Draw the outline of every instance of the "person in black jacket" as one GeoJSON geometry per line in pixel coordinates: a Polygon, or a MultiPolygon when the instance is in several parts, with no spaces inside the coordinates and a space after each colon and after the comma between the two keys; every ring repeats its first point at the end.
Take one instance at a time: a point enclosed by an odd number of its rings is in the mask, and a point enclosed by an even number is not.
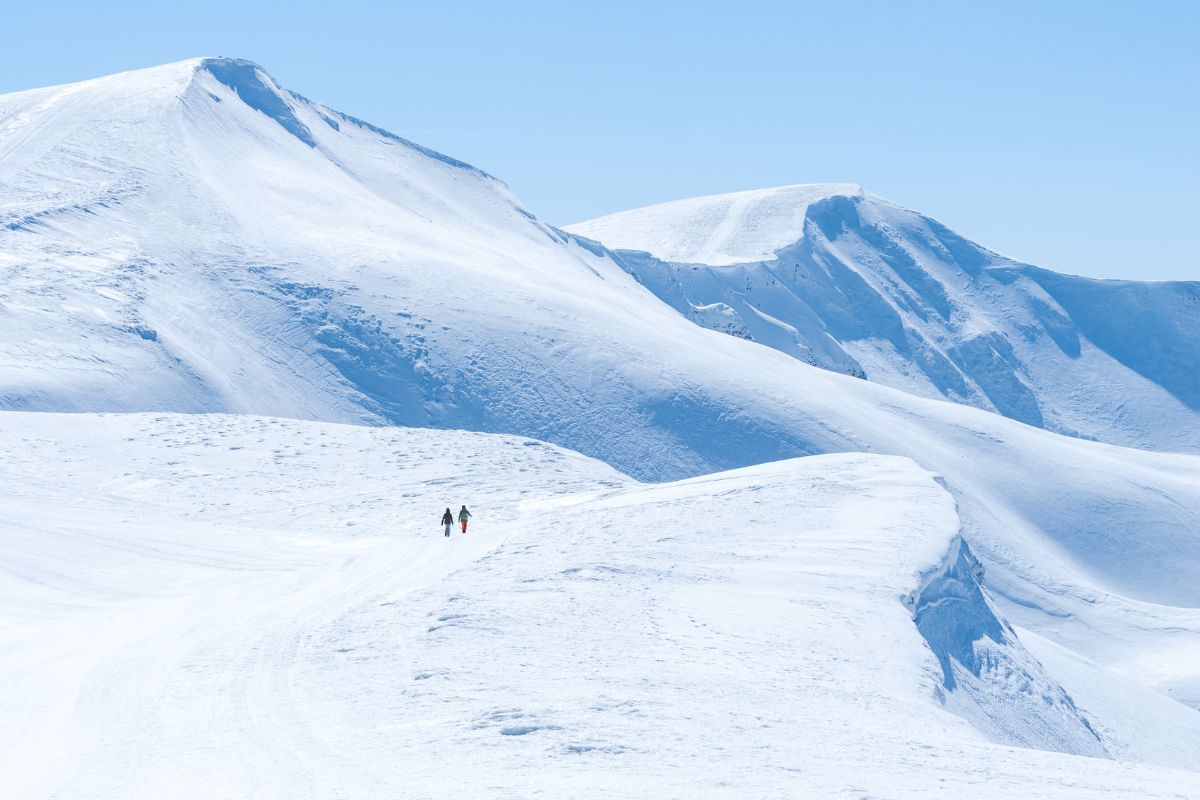
{"type": "Polygon", "coordinates": [[[441,520],[444,527],[444,534],[447,538],[451,535],[451,531],[454,521],[454,517],[449,508],[446,509],[441,520]]]}

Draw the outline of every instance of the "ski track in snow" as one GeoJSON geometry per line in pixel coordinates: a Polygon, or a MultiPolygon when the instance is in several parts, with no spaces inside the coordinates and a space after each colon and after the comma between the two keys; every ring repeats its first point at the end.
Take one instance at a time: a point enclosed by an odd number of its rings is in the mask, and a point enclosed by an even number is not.
{"type": "MultiPolygon", "coordinates": [[[[1194,773],[998,745],[937,704],[943,674],[903,602],[958,538],[954,502],[932,477],[906,459],[852,454],[793,460],[670,484],[642,485],[595,461],[534,441],[450,431],[364,428],[253,417],[0,414],[3,496],[0,666],[10,723],[0,734],[6,789],[13,797],[561,797],[764,796],[1197,797],[1194,773]],[[476,513],[470,533],[443,538],[437,518],[463,501],[476,513]]],[[[1162,736],[1198,736],[1195,712],[1177,705],[1181,717],[1162,736]]]]}

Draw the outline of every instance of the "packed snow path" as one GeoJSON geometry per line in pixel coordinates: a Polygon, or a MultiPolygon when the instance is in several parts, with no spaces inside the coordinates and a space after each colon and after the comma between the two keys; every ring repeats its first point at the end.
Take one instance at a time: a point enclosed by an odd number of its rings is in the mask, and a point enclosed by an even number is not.
{"type": "MultiPolygon", "coordinates": [[[[250,417],[150,415],[112,416],[1,414],[4,494],[0,511],[0,679],[7,688],[0,765],[12,797],[514,797],[747,796],[1200,797],[1195,773],[996,744],[997,728],[975,727],[938,706],[946,692],[942,668],[914,625],[912,605],[927,604],[959,543],[954,501],[930,475],[903,458],[849,455],[794,460],[671,484],[641,485],[595,461],[530,440],[458,432],[363,428],[250,417]],[[437,518],[465,501],[477,515],[471,533],[444,539],[437,518]]],[[[1032,672],[1025,699],[1071,712],[1054,680],[1012,642],[989,652],[1032,672]]],[[[1154,695],[1178,716],[1157,720],[1158,736],[1194,753],[1200,743],[1190,710],[1154,695]]],[[[1110,754],[1146,731],[1135,722],[1106,720],[1081,707],[1110,754]]],[[[1072,673],[1095,688],[1100,670],[1073,662],[1072,673]]],[[[1070,738],[1076,719],[1043,719],[1070,738]]]]}

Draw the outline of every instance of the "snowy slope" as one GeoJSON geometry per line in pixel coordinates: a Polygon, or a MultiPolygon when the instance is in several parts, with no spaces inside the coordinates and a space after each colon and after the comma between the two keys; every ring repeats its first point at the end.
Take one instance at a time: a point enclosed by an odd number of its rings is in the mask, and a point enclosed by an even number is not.
{"type": "MultiPolygon", "coordinates": [[[[1012,621],[1143,687],[1200,706],[1200,588],[1200,458],[1146,453],[1057,436],[971,407],[924,399],[806,365],[782,352],[697,327],[637,282],[600,247],[550,229],[531,216],[496,179],[286,91],[248,61],[200,60],[0,98],[0,406],[45,411],[226,411],[331,421],[466,429],[532,436],[564,445],[642,479],[676,479],[807,454],[852,451],[904,455],[942,476],[958,503],[965,537],[988,571],[988,585],[1012,621]]],[[[1104,305],[1103,293],[1072,296],[1087,309],[1104,305]]],[[[793,223],[773,218],[762,223],[774,237],[793,223]]]]}
{"type": "MultiPolygon", "coordinates": [[[[950,494],[908,459],[850,454],[788,461],[669,484],[641,485],[594,461],[534,441],[461,432],[370,428],[241,416],[9,414],[0,414],[0,480],[13,489],[0,497],[0,615],[8,725],[0,732],[0,762],[13,797],[385,797],[942,796],[1082,798],[1198,797],[1200,713],[1158,697],[1153,731],[1112,713],[1147,691],[1130,685],[1091,708],[1077,701],[1030,653],[978,589],[950,494]],[[476,513],[471,532],[444,539],[436,522],[442,508],[462,502],[476,513]],[[1013,678],[1012,691],[993,698],[965,687],[991,671],[1013,678]],[[1133,733],[1146,753],[1113,752],[1133,733]]],[[[1120,685],[1117,677],[1094,665],[1073,667],[1070,678],[1120,685]]]]}
{"type": "Polygon", "coordinates": [[[813,204],[834,197],[860,197],[863,193],[862,188],[851,184],[792,185],[791,186],[685,199],[618,213],[568,227],[572,231],[622,250],[645,251],[662,261],[693,264],[728,265],[772,260],[778,251],[800,240],[804,234],[808,208],[813,204]]]}
{"type": "Polygon", "coordinates": [[[806,362],[930,397],[965,403],[1054,431],[1130,446],[1173,451],[1200,451],[1200,284],[1101,281],[1062,275],[1013,262],[966,240],[931,219],[848,185],[801,185],[676,201],[606,216],[566,229],[609,246],[630,273],[681,313],[702,326],[769,345],[806,362]]]}

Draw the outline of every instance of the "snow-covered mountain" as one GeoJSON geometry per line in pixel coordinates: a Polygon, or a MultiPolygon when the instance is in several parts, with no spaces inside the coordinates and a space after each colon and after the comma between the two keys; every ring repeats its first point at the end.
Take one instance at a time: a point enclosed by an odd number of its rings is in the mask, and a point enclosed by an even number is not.
{"type": "MultiPolygon", "coordinates": [[[[497,179],[283,89],[261,69],[245,60],[199,59],[82,83],[0,97],[0,405],[9,410],[235,412],[331,422],[461,429],[535,437],[581,452],[640,480],[673,480],[804,455],[845,452],[906,456],[940,479],[957,505],[953,521],[937,525],[941,552],[905,564],[905,580],[919,567],[928,581],[883,583],[934,652],[946,626],[967,625],[970,651],[946,646],[942,680],[928,690],[992,740],[1097,755],[1065,698],[1122,680],[1160,702],[1147,721],[1112,721],[1104,752],[1117,758],[1154,749],[1139,731],[1175,714],[1188,721],[1200,702],[1200,532],[1200,457],[1140,451],[1065,437],[965,405],[936,401],[808,365],[784,352],[696,326],[628,273],[630,258],[540,223],[497,179]],[[1010,730],[986,710],[1001,675],[1032,676],[1059,713],[1040,733],[1010,730]],[[991,640],[1003,649],[1019,638],[1021,672],[984,656],[991,640]],[[985,614],[973,591],[977,557],[999,616],[985,614]],[[965,600],[965,615],[940,620],[936,609],[965,600]],[[949,550],[960,529],[969,550],[949,550]]],[[[793,481],[786,469],[754,490],[766,514],[812,489],[809,472],[793,481]]],[[[399,450],[426,459],[469,459],[478,448],[448,433],[399,450]]],[[[756,244],[730,234],[740,251],[763,259],[791,228],[763,220],[756,244]]],[[[668,505],[685,518],[719,506],[722,481],[713,479],[702,502],[680,497],[668,505]]],[[[515,494],[537,491],[527,464],[497,465],[515,494]]],[[[22,433],[29,468],[66,446],[22,433]]],[[[118,448],[104,446],[131,481],[162,486],[118,448]]],[[[180,492],[215,493],[196,469],[180,478],[180,492]]],[[[319,433],[305,433],[303,442],[274,441],[275,450],[320,448],[319,433]]],[[[74,432],[88,441],[107,436],[104,419],[74,432]]],[[[738,537],[735,513],[711,535],[738,537]]],[[[168,434],[154,424],[130,432],[131,439],[168,434]]],[[[922,498],[929,481],[900,470],[922,498]]],[[[249,509],[236,525],[254,527],[249,509]]],[[[859,493],[850,479],[836,492],[859,493]]],[[[892,498],[898,519],[907,500],[892,498]]],[[[371,485],[365,497],[389,493],[371,485]]]]}
{"type": "Polygon", "coordinates": [[[1059,274],[1012,261],[969,241],[933,220],[847,184],[790,186],[662,203],[569,226],[566,230],[597,241],[614,251],[621,264],[659,297],[700,325],[771,346],[812,364],[890,385],[919,395],[964,403],[1066,434],[1155,450],[1200,452],[1200,282],[1149,283],[1095,280],[1059,274]]]}

